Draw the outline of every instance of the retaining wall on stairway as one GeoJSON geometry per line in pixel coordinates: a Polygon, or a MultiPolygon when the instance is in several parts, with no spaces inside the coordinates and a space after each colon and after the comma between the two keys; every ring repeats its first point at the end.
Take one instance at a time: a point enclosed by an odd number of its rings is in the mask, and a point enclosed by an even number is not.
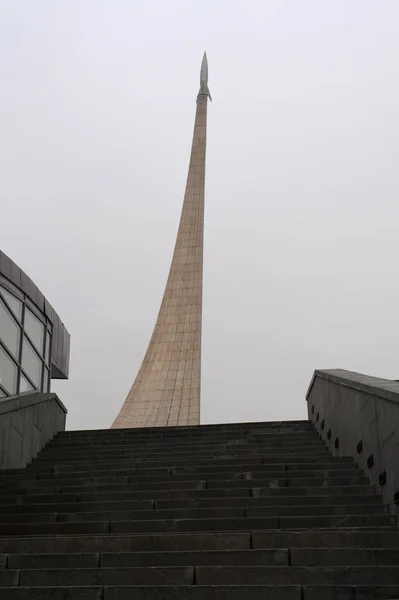
{"type": "Polygon", "coordinates": [[[67,411],[55,393],[42,393],[36,392],[19,395],[0,401],[0,469],[24,468],[31,462],[48,442],[60,431],[64,431],[67,411]]]}
{"type": "Polygon", "coordinates": [[[321,437],[334,456],[354,458],[389,506],[392,513],[398,515],[399,501],[399,382],[368,376],[340,369],[315,371],[306,396],[309,418],[314,424],[321,437]]]}

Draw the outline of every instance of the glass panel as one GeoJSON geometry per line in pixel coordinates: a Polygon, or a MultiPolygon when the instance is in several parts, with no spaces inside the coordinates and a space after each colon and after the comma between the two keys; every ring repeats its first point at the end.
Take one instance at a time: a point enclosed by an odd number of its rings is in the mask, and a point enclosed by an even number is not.
{"type": "Polygon", "coordinates": [[[42,356],[43,354],[44,328],[44,325],[33,313],[28,307],[25,308],[25,314],[24,329],[42,356]]]}
{"type": "Polygon", "coordinates": [[[17,383],[18,369],[17,365],[13,362],[4,349],[0,345],[0,381],[1,385],[5,388],[7,392],[11,395],[16,393],[17,383]]]}
{"type": "Polygon", "coordinates": [[[5,287],[0,286],[0,291],[3,296],[10,307],[17,317],[19,321],[21,320],[22,312],[22,302],[19,300],[4,288],[5,287]]]}
{"type": "Polygon", "coordinates": [[[46,335],[46,339],[45,354],[45,360],[47,366],[49,364],[50,348],[50,335],[47,331],[46,335]]]}
{"type": "Polygon", "coordinates": [[[0,398],[2,398],[6,397],[6,395],[2,390],[0,387],[0,398]]]}
{"type": "Polygon", "coordinates": [[[20,379],[20,393],[30,391],[35,389],[25,377],[21,374],[20,379]]]}
{"type": "Polygon", "coordinates": [[[26,372],[35,385],[39,388],[41,384],[42,362],[27,340],[24,338],[23,342],[22,365],[23,368],[26,372]]]}
{"type": "Polygon", "coordinates": [[[3,302],[0,298],[0,338],[4,343],[13,355],[18,359],[19,357],[20,328],[3,302]]]}

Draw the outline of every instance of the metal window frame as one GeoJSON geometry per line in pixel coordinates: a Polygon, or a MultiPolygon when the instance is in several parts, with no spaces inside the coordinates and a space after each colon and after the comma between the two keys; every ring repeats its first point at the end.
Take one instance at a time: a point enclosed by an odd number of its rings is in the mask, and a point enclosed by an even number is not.
{"type": "MultiPolygon", "coordinates": [[[[16,395],[20,394],[21,373],[34,389],[31,391],[38,391],[50,392],[50,388],[49,381],[51,381],[51,358],[52,336],[52,324],[46,316],[40,313],[27,296],[19,291],[16,293],[10,284],[6,285],[2,278],[0,278],[0,296],[13,320],[18,326],[20,330],[20,334],[18,354],[16,359],[0,337],[0,345],[10,358],[17,368],[17,388],[16,395]],[[41,366],[40,384],[37,386],[22,366],[22,359],[24,338],[40,360],[41,366]],[[25,316],[27,307],[41,321],[44,327],[44,331],[41,354],[25,329],[25,316]],[[8,303],[6,297],[2,293],[2,287],[9,293],[16,297],[22,304],[22,308],[21,319],[19,320],[8,303]],[[48,363],[46,365],[46,358],[45,354],[47,333],[50,337],[48,363]]],[[[9,397],[10,393],[0,384],[1,391],[9,397]]]]}

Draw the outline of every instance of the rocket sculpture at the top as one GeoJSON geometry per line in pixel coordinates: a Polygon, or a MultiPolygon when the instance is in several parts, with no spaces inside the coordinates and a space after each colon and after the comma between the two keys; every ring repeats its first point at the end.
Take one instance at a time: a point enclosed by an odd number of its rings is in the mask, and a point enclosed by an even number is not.
{"type": "Polygon", "coordinates": [[[206,94],[207,98],[208,96],[211,102],[212,100],[211,95],[208,86],[208,65],[206,52],[204,52],[203,58],[201,66],[200,77],[200,89],[199,94],[206,94]]]}
{"type": "Polygon", "coordinates": [[[198,425],[200,421],[201,336],[202,328],[203,237],[206,140],[207,100],[211,98],[208,86],[208,71],[207,56],[204,52],[200,75],[200,89],[198,94],[192,147],[183,206],[174,252],[163,298],[153,333],[145,357],[130,391],[111,428],[122,428],[176,426],[198,425]]]}

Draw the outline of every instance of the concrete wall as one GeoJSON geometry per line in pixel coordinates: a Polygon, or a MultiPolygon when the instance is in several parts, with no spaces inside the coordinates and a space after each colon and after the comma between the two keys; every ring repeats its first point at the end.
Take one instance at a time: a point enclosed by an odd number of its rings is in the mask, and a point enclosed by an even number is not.
{"type": "Polygon", "coordinates": [[[377,492],[382,494],[386,503],[390,505],[391,512],[398,515],[399,501],[399,382],[372,377],[344,370],[316,370],[307,393],[308,415],[333,455],[342,457],[349,456],[354,458],[376,488],[377,492]]]}
{"type": "Polygon", "coordinates": [[[51,440],[57,432],[65,430],[65,425],[67,410],[55,394],[34,392],[12,397],[0,402],[0,469],[24,468],[33,460],[47,442],[51,440]]]}

